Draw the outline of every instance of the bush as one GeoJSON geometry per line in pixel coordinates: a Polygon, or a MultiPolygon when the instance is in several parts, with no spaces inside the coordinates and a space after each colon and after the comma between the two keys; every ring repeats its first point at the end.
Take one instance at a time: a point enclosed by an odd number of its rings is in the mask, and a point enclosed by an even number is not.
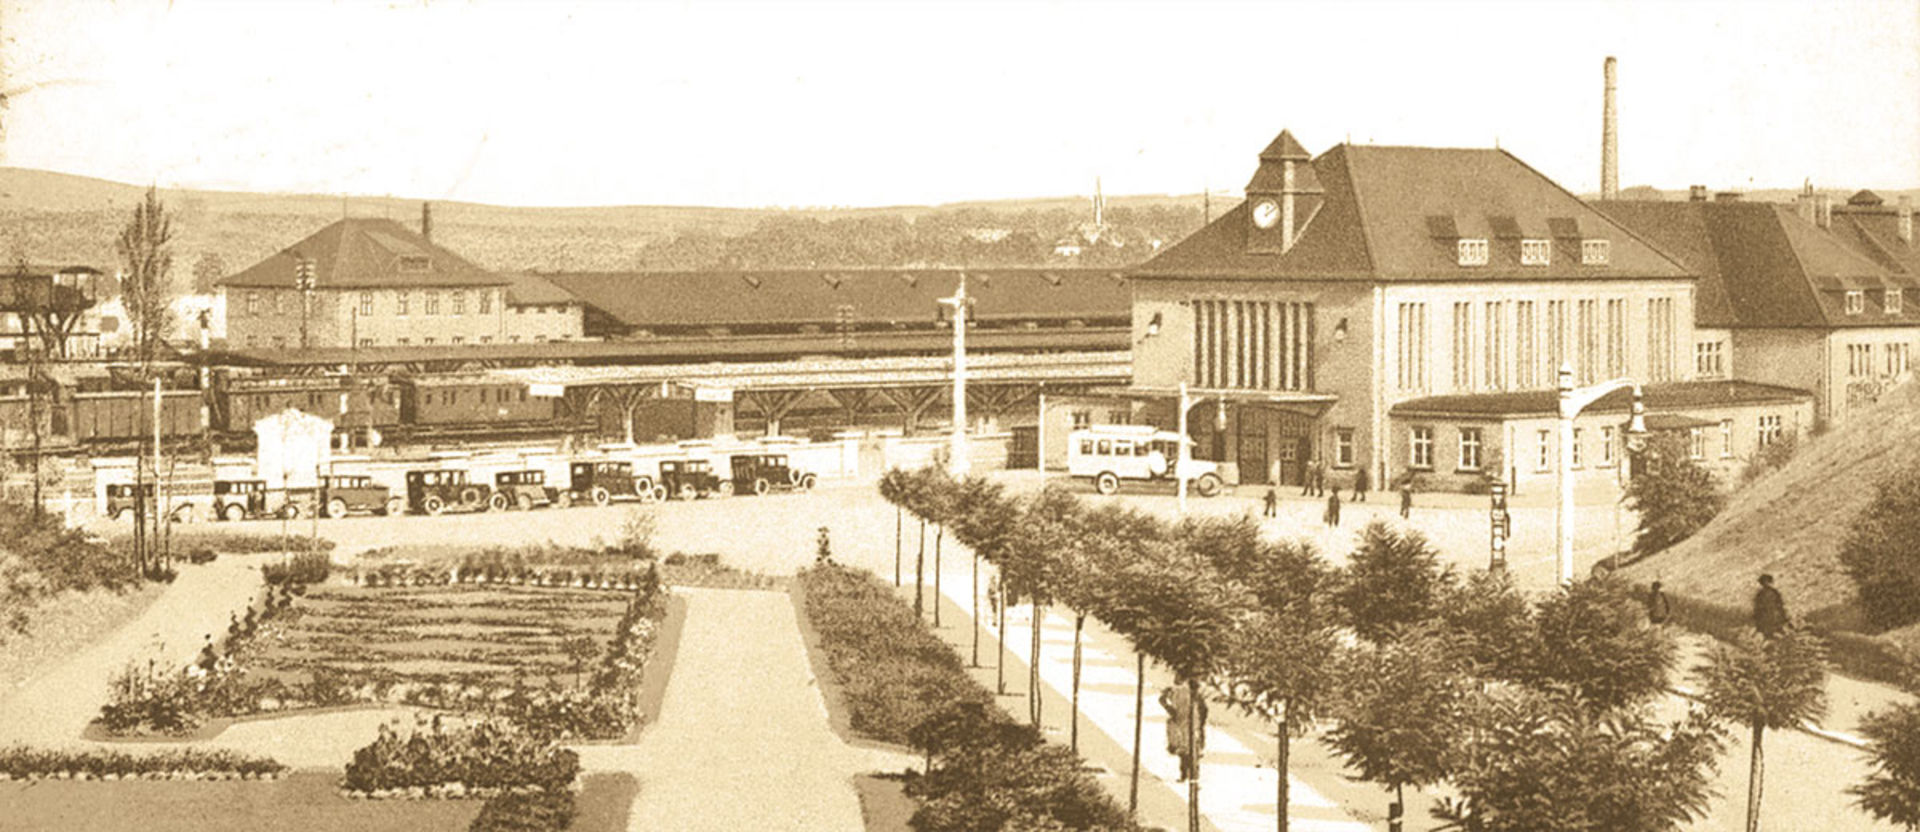
{"type": "Polygon", "coordinates": [[[1725,499],[1713,474],[1692,458],[1687,438],[1675,432],[1660,432],[1650,437],[1647,448],[1635,456],[1635,467],[1624,496],[1627,506],[1639,514],[1639,524],[1631,550],[1635,556],[1645,556],[1661,551],[1689,537],[1710,522],[1724,506],[1725,499]]]}
{"type": "Polygon", "coordinates": [[[959,702],[991,703],[993,697],[967,675],[959,657],[924,626],[907,605],[894,598],[889,587],[866,573],[830,563],[803,570],[799,576],[807,618],[817,633],[849,714],[850,727],[857,733],[884,742],[907,743],[911,730],[933,715],[959,702]]]}
{"type": "Polygon", "coordinates": [[[103,706],[100,719],[102,726],[112,735],[155,734],[174,736],[190,734],[205,722],[206,715],[198,698],[199,684],[184,671],[160,670],[150,661],[145,667],[130,665],[113,679],[108,703],[103,706]]]}
{"type": "Polygon", "coordinates": [[[1894,629],[1920,621],[1920,560],[1912,555],[1920,549],[1920,471],[1907,471],[1880,483],[1874,500],[1856,517],[1838,555],[1842,565],[1854,582],[1863,612],[1875,628],[1894,629]]]}
{"type": "Polygon", "coordinates": [[[101,587],[119,589],[137,582],[132,558],[111,547],[98,544],[78,530],[66,528],[57,513],[35,512],[32,506],[15,503],[0,503],[0,540],[15,560],[9,565],[0,557],[0,590],[9,593],[0,597],[11,601],[29,594],[41,596],[65,590],[86,590],[101,587]]]}
{"type": "Polygon", "coordinates": [[[579,773],[578,755],[504,721],[490,720],[459,729],[443,729],[437,717],[429,730],[414,730],[404,737],[389,725],[382,725],[377,740],[357,750],[341,784],[352,792],[462,784],[468,789],[508,789],[529,787],[551,793],[566,791],[579,773]]]}
{"type": "Polygon", "coordinates": [[[288,563],[268,564],[261,569],[266,582],[271,585],[288,584],[300,585],[324,582],[332,570],[331,556],[323,551],[305,551],[293,555],[288,563]]]}
{"type": "MultiPolygon", "coordinates": [[[[1771,472],[1785,467],[1797,453],[1801,441],[1797,434],[1785,433],[1767,445],[1759,449],[1743,471],[1742,478],[1744,483],[1751,483],[1771,472]]],[[[1816,424],[1816,432],[1824,432],[1820,424],[1816,424]]]]}
{"type": "Polygon", "coordinates": [[[908,773],[905,792],[921,803],[909,822],[916,832],[964,832],[1005,829],[1094,830],[1135,829],[1128,816],[1093,779],[1080,769],[1080,761],[1069,749],[1047,744],[1032,727],[1009,723],[998,711],[988,712],[984,706],[964,705],[936,713],[915,729],[916,746],[926,750],[932,763],[926,774],[908,773]]]}
{"type": "Polygon", "coordinates": [[[1439,612],[1441,602],[1454,580],[1452,573],[1440,565],[1437,551],[1420,532],[1396,530],[1377,520],[1365,526],[1360,544],[1351,556],[1335,594],[1336,603],[1358,635],[1377,644],[1391,639],[1398,631],[1433,619],[1439,612]]]}
{"type": "Polygon", "coordinates": [[[469,828],[469,832],[556,832],[570,827],[577,813],[574,796],[569,792],[544,792],[529,794],[505,794],[488,800],[469,828]]]}

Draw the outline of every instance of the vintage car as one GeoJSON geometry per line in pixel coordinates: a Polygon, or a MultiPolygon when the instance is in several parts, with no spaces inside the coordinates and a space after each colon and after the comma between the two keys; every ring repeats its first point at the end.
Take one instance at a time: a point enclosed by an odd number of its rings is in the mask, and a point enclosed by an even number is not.
{"type": "Polygon", "coordinates": [[[352,512],[369,512],[385,516],[399,514],[405,509],[405,503],[401,498],[391,494],[388,487],[374,482],[371,477],[364,475],[329,475],[321,478],[318,504],[324,508],[325,515],[330,518],[341,518],[352,512]]]}
{"type": "Polygon", "coordinates": [[[268,491],[264,481],[255,479],[242,480],[216,480],[213,486],[212,513],[221,520],[234,521],[267,517],[272,514],[268,502],[268,491]]]}
{"type": "Polygon", "coordinates": [[[540,506],[549,506],[558,502],[559,490],[546,485],[544,471],[528,469],[529,470],[502,471],[495,474],[494,483],[494,495],[505,500],[506,504],[524,511],[540,506]]]}
{"type": "Polygon", "coordinates": [[[688,500],[718,494],[724,496],[733,493],[733,483],[729,480],[722,480],[714,471],[710,462],[703,459],[675,459],[660,461],[658,484],[669,496],[684,500],[688,500]]]}
{"type": "Polygon", "coordinates": [[[586,501],[598,506],[604,506],[614,499],[636,498],[646,502],[665,498],[664,488],[654,484],[650,478],[635,477],[631,462],[604,460],[572,462],[569,467],[570,486],[559,495],[563,505],[576,501],[586,501]]]}
{"type": "Polygon", "coordinates": [[[800,471],[790,467],[788,455],[773,453],[734,455],[730,457],[733,488],[736,493],[750,493],[763,496],[773,490],[812,490],[818,479],[814,474],[800,471]]]}
{"type": "MultiPolygon", "coordinates": [[[[136,504],[136,485],[129,483],[111,484],[106,486],[106,515],[113,520],[119,520],[133,511],[136,504]]],[[[145,498],[147,516],[151,517],[154,511],[153,503],[155,491],[154,484],[149,482],[138,486],[139,495],[145,498]]]]}
{"type": "Polygon", "coordinates": [[[468,512],[504,510],[508,506],[507,496],[495,493],[487,484],[471,482],[466,471],[454,469],[432,469],[406,472],[408,511],[436,516],[450,508],[468,512]]]}

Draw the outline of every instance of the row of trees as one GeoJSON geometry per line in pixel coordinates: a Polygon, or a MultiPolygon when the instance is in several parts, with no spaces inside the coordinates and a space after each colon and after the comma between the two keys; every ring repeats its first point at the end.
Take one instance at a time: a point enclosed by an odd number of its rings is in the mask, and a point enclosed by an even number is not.
{"type": "MultiPolygon", "coordinates": [[[[1195,701],[1204,693],[1274,723],[1278,768],[1287,770],[1291,740],[1316,732],[1358,777],[1392,793],[1391,828],[1399,829],[1404,790],[1448,783],[1453,794],[1432,810],[1449,828],[1479,832],[1531,830],[1671,830],[1704,814],[1729,726],[1752,732],[1748,828],[1758,828],[1765,733],[1817,717],[1824,707],[1825,655],[1820,641],[1797,630],[1771,640],[1755,635],[1715,648],[1695,673],[1703,705],[1673,723],[1654,718],[1651,705],[1665,693],[1680,658],[1672,633],[1647,624],[1640,602],[1625,583],[1597,577],[1530,600],[1501,573],[1453,573],[1422,535],[1376,523],[1365,528],[1345,568],[1335,568],[1307,543],[1266,540],[1252,517],[1188,519],[1173,523],[1112,504],[1091,505],[1060,489],[1016,497],[984,478],[955,479],[932,469],[887,472],[880,485],[883,496],[922,525],[946,531],[997,571],[1000,610],[1010,601],[1033,605],[1027,717],[1040,725],[1040,628],[1049,607],[1063,607],[1075,621],[1072,743],[1077,744],[1080,637],[1089,618],[1130,640],[1137,656],[1134,792],[1136,806],[1146,659],[1168,666],[1195,701]]],[[[1288,828],[1287,777],[1281,776],[1275,797],[1280,830],[1288,828]]],[[[1198,777],[1189,780],[1189,824],[1198,828],[1198,777]]],[[[1863,807],[1883,818],[1886,799],[1863,800],[1863,807]]],[[[924,591],[923,568],[915,568],[916,598],[924,591]]],[[[1003,649],[996,660],[1005,692],[1003,649]]]]}

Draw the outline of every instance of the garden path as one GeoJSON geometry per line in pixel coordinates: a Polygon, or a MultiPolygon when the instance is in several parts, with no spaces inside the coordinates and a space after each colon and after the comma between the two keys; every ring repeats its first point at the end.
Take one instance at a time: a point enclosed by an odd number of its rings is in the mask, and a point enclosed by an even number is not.
{"type": "Polygon", "coordinates": [[[179,577],[141,615],[94,645],[75,645],[76,652],[65,661],[0,703],[0,745],[17,742],[49,747],[82,745],[81,734],[107,700],[112,677],[131,662],[155,659],[173,666],[184,666],[196,657],[207,635],[224,633],[231,612],[242,609],[262,586],[256,557],[225,556],[207,565],[181,565],[179,577]]]}
{"type": "Polygon", "coordinates": [[[831,730],[821,694],[810,667],[789,595],[783,592],[681,588],[688,603],[687,620],[658,722],[648,729],[637,747],[593,746],[579,748],[585,769],[629,771],[642,781],[632,813],[631,829],[722,830],[860,830],[865,827],[851,777],[868,770],[900,768],[898,762],[874,760],[875,753],[849,747],[831,730]]]}

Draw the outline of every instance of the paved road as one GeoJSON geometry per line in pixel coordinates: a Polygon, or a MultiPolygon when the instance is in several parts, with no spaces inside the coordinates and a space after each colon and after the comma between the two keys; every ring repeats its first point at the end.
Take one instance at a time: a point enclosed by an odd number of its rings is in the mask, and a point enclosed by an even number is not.
{"type": "Polygon", "coordinates": [[[637,747],[591,747],[580,749],[588,770],[620,770],[635,774],[642,781],[630,828],[637,830],[860,830],[864,827],[851,777],[861,772],[885,769],[898,770],[903,761],[886,754],[850,748],[834,734],[809,664],[789,595],[780,592],[678,588],[688,600],[688,616],[658,722],[647,730],[637,747]]]}

